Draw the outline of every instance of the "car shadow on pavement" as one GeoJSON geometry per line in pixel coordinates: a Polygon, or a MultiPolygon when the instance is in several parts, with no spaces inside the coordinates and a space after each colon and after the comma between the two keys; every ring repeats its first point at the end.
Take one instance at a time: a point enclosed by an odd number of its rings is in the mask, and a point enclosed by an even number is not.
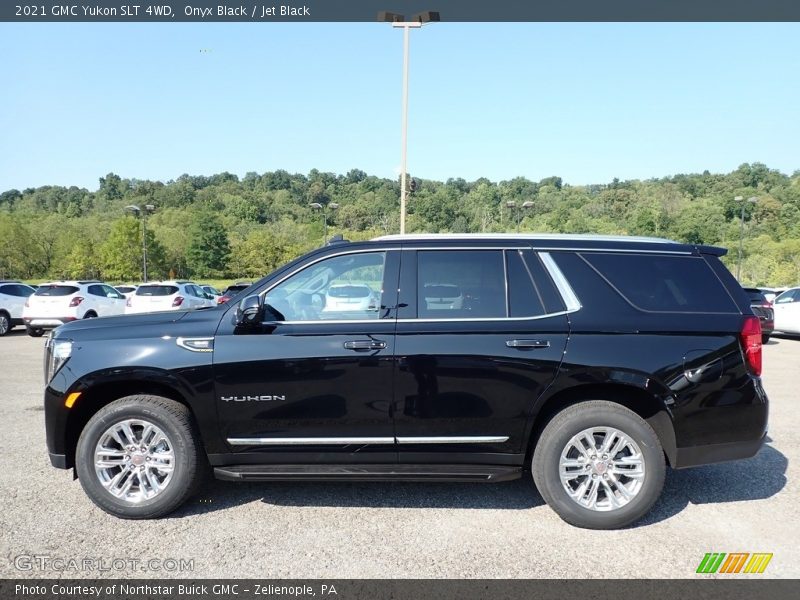
{"type": "Polygon", "coordinates": [[[206,485],[198,496],[174,513],[175,518],[226,509],[258,500],[268,505],[296,507],[315,507],[424,508],[489,509],[522,510],[544,505],[544,501],[538,493],[529,474],[524,474],[522,479],[494,484],[465,483],[347,482],[282,482],[236,483],[221,481],[213,481],[206,485]]]}
{"type": "MultiPolygon", "coordinates": [[[[280,482],[236,483],[210,480],[198,495],[171,516],[178,518],[224,510],[257,501],[280,507],[324,507],[498,509],[505,510],[523,510],[543,506],[544,502],[535,487],[528,472],[521,479],[497,484],[461,483],[343,482],[280,482]]],[[[770,445],[765,445],[757,455],[750,459],[683,470],[668,470],[663,492],[652,511],[629,528],[643,527],[666,520],[680,513],[690,504],[708,504],[767,499],[785,487],[788,458],[770,445]]]]}
{"type": "Polygon", "coordinates": [[[772,440],[767,438],[768,443],[764,445],[757,455],[749,459],[681,470],[668,470],[663,493],[652,511],[638,522],[632,525],[633,528],[644,526],[668,519],[684,510],[690,504],[708,504],[762,500],[773,496],[782,490],[787,483],[786,474],[788,460],[786,456],[769,444],[772,440]]]}

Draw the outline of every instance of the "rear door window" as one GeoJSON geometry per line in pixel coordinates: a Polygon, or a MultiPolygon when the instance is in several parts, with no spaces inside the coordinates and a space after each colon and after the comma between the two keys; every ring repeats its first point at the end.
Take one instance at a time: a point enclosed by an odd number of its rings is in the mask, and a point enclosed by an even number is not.
{"type": "Polygon", "coordinates": [[[45,286],[39,287],[35,293],[36,296],[54,297],[71,295],[79,291],[78,287],[66,285],[56,285],[52,286],[45,286]]]}
{"type": "Polygon", "coordinates": [[[434,250],[417,252],[417,306],[419,318],[436,319],[490,318],[507,318],[507,310],[504,257],[501,250],[434,250]]]}
{"type": "Polygon", "coordinates": [[[584,253],[579,255],[632,305],[644,311],[661,312],[739,313],[738,308],[714,272],[702,257],[608,253],[584,253]]]}

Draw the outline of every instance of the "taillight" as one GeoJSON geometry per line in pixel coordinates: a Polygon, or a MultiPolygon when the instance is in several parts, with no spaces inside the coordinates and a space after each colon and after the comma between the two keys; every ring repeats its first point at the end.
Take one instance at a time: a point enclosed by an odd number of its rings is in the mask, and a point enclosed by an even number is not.
{"type": "Polygon", "coordinates": [[[762,331],[759,318],[755,316],[745,316],[740,332],[740,340],[747,365],[755,376],[761,376],[762,366],[762,331]]]}
{"type": "Polygon", "coordinates": [[[80,305],[80,304],[84,299],[85,298],[78,296],[74,296],[70,302],[69,307],[76,307],[80,305]]]}
{"type": "Polygon", "coordinates": [[[128,297],[126,301],[126,307],[132,307],[132,298],[128,297]]]}
{"type": "Polygon", "coordinates": [[[172,307],[177,307],[181,306],[183,301],[184,301],[184,298],[180,296],[176,296],[178,297],[175,297],[172,303],[172,307]]]}
{"type": "Polygon", "coordinates": [[[224,296],[220,296],[217,300],[218,305],[219,304],[222,304],[226,302],[227,300],[228,299],[224,296]]]}

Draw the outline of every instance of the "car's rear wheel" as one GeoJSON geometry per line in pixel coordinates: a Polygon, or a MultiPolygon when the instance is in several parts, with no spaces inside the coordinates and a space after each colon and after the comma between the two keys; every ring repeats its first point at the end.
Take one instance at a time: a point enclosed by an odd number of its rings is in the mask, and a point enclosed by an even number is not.
{"type": "Polygon", "coordinates": [[[570,406],[553,417],[541,434],[533,455],[532,472],[537,488],[550,507],[566,522],[579,527],[594,529],[615,529],[631,524],[647,513],[658,499],[664,484],[665,466],[663,451],[657,436],[647,422],[623,406],[607,401],[587,401],[570,406]]]}
{"type": "Polygon", "coordinates": [[[770,338],[770,334],[762,334],[762,344],[766,344],[769,340],[770,338]]]}
{"type": "Polygon", "coordinates": [[[80,435],[76,452],[76,469],[83,488],[92,501],[103,510],[118,517],[132,519],[156,518],[174,511],[193,494],[201,482],[206,469],[206,461],[188,408],[175,401],[151,395],[137,395],[123,398],[108,404],[91,418],[80,435]]]}
{"type": "Polygon", "coordinates": [[[13,328],[10,318],[6,312],[0,312],[0,336],[4,336],[13,328]]]}
{"type": "Polygon", "coordinates": [[[26,329],[27,334],[32,337],[41,337],[44,333],[44,329],[32,327],[27,326],[26,329]]]}

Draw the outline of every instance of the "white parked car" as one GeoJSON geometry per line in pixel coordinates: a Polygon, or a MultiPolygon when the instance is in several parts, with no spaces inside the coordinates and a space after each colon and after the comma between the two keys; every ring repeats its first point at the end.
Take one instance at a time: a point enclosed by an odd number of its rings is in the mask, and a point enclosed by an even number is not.
{"type": "Polygon", "coordinates": [[[22,315],[28,334],[34,337],[40,337],[45,330],[54,328],[71,321],[81,319],[123,314],[125,306],[125,297],[108,284],[98,281],[58,281],[43,284],[27,299],[22,315]]]}
{"type": "Polygon", "coordinates": [[[121,285],[118,285],[114,288],[120,293],[127,299],[135,292],[138,287],[138,284],[125,284],[121,285]]]}
{"type": "Polygon", "coordinates": [[[800,287],[789,289],[777,296],[773,302],[774,318],[774,331],[781,332],[793,334],[800,334],[800,287]]]}
{"type": "Polygon", "coordinates": [[[423,294],[427,310],[457,310],[463,308],[464,298],[460,288],[456,284],[440,283],[433,283],[431,284],[426,284],[423,289],[423,294]]]}
{"type": "Polygon", "coordinates": [[[23,309],[26,301],[29,296],[35,292],[34,288],[16,281],[0,280],[0,336],[6,335],[14,326],[23,324],[22,315],[23,309]]]}
{"type": "Polygon", "coordinates": [[[334,284],[327,289],[325,297],[325,304],[322,312],[370,311],[379,309],[379,302],[376,295],[369,286],[362,284],[334,284]]]}
{"type": "Polygon", "coordinates": [[[222,294],[222,293],[212,286],[208,284],[199,284],[202,290],[206,292],[216,304],[218,299],[222,294]]]}
{"type": "Polygon", "coordinates": [[[209,299],[201,287],[190,281],[164,281],[141,284],[126,302],[125,314],[131,314],[173,310],[182,310],[216,306],[214,300],[209,299]]]}

